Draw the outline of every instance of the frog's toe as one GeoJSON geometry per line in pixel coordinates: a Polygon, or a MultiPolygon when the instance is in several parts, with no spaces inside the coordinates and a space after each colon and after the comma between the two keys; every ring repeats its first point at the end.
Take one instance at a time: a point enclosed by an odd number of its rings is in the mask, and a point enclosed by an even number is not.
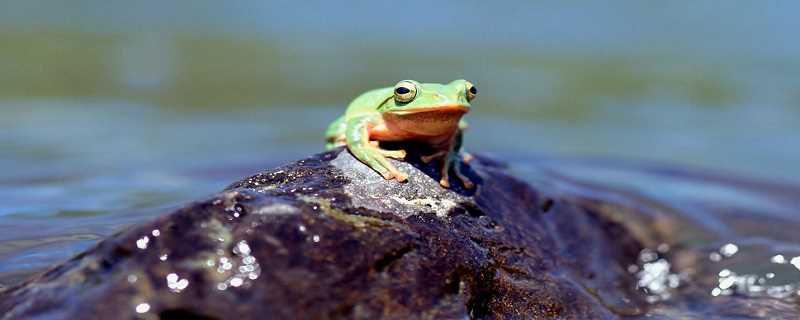
{"type": "Polygon", "coordinates": [[[464,163],[468,163],[474,160],[475,158],[472,154],[465,152],[463,152],[462,155],[462,160],[464,163]]]}
{"type": "Polygon", "coordinates": [[[394,159],[403,160],[407,156],[407,152],[404,150],[387,150],[379,149],[380,153],[387,157],[394,158],[394,159]]]}
{"type": "Polygon", "coordinates": [[[399,171],[388,171],[380,174],[387,180],[396,180],[399,182],[403,182],[407,181],[408,177],[409,176],[404,173],[399,171]]]}
{"type": "Polygon", "coordinates": [[[375,158],[376,160],[384,170],[380,172],[383,177],[388,180],[395,179],[399,182],[403,182],[407,180],[408,175],[402,172],[397,169],[385,158],[379,155],[379,156],[375,158]]]}
{"type": "Polygon", "coordinates": [[[389,171],[381,171],[383,172],[379,172],[382,177],[387,180],[390,180],[394,179],[394,175],[389,171]]]}
{"type": "Polygon", "coordinates": [[[406,182],[408,179],[408,175],[402,172],[399,171],[395,173],[394,174],[395,179],[399,182],[406,182]]]}
{"type": "Polygon", "coordinates": [[[449,188],[450,186],[449,179],[447,178],[441,178],[439,182],[441,186],[445,188],[449,188]]]}

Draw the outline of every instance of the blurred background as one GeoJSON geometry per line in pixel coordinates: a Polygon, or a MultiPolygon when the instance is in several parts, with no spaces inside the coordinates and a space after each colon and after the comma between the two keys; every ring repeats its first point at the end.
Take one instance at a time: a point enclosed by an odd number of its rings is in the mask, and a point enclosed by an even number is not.
{"type": "Polygon", "coordinates": [[[513,162],[532,157],[595,157],[666,163],[776,181],[800,182],[800,79],[799,2],[717,1],[666,2],[616,1],[614,6],[598,1],[571,5],[562,1],[396,1],[387,3],[311,1],[67,1],[5,0],[0,3],[0,286],[73,254],[124,225],[149,218],[174,205],[209,194],[250,173],[323,150],[323,131],[356,95],[371,88],[390,86],[402,78],[441,83],[464,77],[477,85],[480,93],[468,118],[467,148],[513,162]]]}

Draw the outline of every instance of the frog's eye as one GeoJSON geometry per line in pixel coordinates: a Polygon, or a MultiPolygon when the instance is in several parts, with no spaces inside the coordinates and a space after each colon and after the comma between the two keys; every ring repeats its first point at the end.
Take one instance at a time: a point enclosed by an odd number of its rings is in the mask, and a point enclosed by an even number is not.
{"type": "Polygon", "coordinates": [[[407,103],[412,101],[415,97],[417,92],[417,88],[415,84],[410,81],[404,80],[399,82],[395,85],[394,92],[394,99],[398,102],[403,103],[407,103]]]}
{"type": "Polygon", "coordinates": [[[476,97],[477,93],[477,89],[471,82],[467,81],[466,82],[465,86],[466,88],[466,93],[467,99],[468,101],[472,101],[476,97]]]}

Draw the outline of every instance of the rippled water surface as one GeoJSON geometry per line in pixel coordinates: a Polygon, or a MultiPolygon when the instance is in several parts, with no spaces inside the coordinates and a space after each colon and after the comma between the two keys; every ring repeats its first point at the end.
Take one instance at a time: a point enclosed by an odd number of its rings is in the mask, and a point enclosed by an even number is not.
{"type": "Polygon", "coordinates": [[[656,315],[697,317],[705,313],[716,314],[727,311],[719,306],[706,308],[698,307],[714,297],[745,297],[774,299],[793,305],[800,299],[800,235],[796,231],[800,226],[800,185],[766,183],[720,175],[643,163],[613,161],[540,158],[514,162],[513,170],[550,195],[598,204],[595,209],[616,221],[628,226],[635,236],[645,242],[646,248],[641,251],[637,263],[629,266],[628,271],[638,279],[637,285],[652,303],[663,303],[663,309],[658,307],[651,312],[656,315]]]}
{"type": "Polygon", "coordinates": [[[800,46],[793,33],[800,27],[791,13],[799,8],[731,6],[722,10],[699,3],[690,8],[668,3],[652,8],[629,1],[623,10],[596,4],[574,9],[557,2],[513,2],[495,7],[443,3],[394,25],[368,12],[386,12],[382,6],[329,7],[325,12],[297,4],[276,9],[257,1],[226,7],[204,2],[190,8],[145,1],[135,7],[84,0],[66,8],[24,0],[0,10],[0,216],[0,286],[6,286],[81,251],[126,225],[146,220],[188,201],[205,196],[252,172],[321,151],[323,131],[357,93],[405,78],[441,82],[466,77],[481,90],[470,115],[466,144],[469,150],[509,161],[521,177],[542,188],[632,206],[647,204],[676,230],[670,238],[660,235],[629,270],[655,302],[692,289],[707,295],[791,298],[800,286],[800,241],[797,237],[800,171],[800,65],[796,60],[800,46]],[[352,27],[354,19],[375,28],[352,27]],[[747,176],[770,182],[748,183],[747,176]]]}

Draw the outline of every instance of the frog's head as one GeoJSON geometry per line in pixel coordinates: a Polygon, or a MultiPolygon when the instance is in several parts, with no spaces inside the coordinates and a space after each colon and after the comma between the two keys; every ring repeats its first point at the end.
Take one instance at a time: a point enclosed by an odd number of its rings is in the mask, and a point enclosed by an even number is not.
{"type": "Polygon", "coordinates": [[[476,97],[477,89],[473,84],[465,80],[456,80],[446,84],[422,83],[412,80],[404,80],[399,82],[394,86],[392,94],[379,108],[388,126],[411,133],[434,136],[448,134],[457,129],[460,118],[470,110],[470,102],[476,97]]]}

